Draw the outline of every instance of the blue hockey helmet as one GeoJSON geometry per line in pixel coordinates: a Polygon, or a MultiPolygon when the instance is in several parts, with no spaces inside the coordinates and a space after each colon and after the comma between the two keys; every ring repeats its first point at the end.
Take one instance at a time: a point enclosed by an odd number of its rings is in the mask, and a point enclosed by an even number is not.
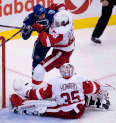
{"type": "Polygon", "coordinates": [[[39,5],[35,5],[33,8],[33,11],[35,15],[43,15],[41,14],[45,13],[45,9],[42,5],[38,4],[39,5]]]}

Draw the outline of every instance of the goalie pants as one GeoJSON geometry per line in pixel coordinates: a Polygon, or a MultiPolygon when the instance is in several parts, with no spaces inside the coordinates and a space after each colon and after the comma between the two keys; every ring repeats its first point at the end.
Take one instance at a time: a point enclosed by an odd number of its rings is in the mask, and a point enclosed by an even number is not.
{"type": "Polygon", "coordinates": [[[53,117],[67,119],[75,119],[80,118],[83,114],[85,110],[86,105],[77,104],[79,105],[77,106],[80,111],[79,113],[76,113],[74,109],[68,112],[64,112],[61,110],[60,109],[57,113],[57,109],[61,106],[57,107],[59,106],[53,107],[47,107],[47,110],[45,114],[43,115],[50,117],[48,116],[53,117]]]}
{"type": "Polygon", "coordinates": [[[112,0],[110,0],[109,3],[109,5],[107,6],[102,6],[102,14],[98,21],[98,22],[93,32],[92,37],[96,37],[99,38],[101,36],[107,25],[112,13],[112,10],[115,4],[114,2],[115,0],[112,2],[112,0]]]}
{"type": "MultiPolygon", "coordinates": [[[[77,107],[80,111],[79,113],[76,113],[74,109],[68,112],[64,112],[61,110],[59,110],[60,106],[52,107],[47,107],[47,111],[44,113],[44,116],[47,116],[60,118],[67,119],[75,119],[80,118],[83,114],[85,110],[86,104],[82,105],[83,104],[78,104],[77,107]]],[[[22,103],[26,100],[23,100],[20,96],[16,94],[12,94],[10,98],[11,103],[14,107],[18,107],[18,106],[22,105],[22,103]]],[[[28,111],[28,108],[27,109],[28,111]]]]}
{"type": "Polygon", "coordinates": [[[57,49],[53,49],[52,53],[53,54],[49,56],[43,60],[40,64],[45,68],[47,72],[51,70],[56,67],[57,68],[61,68],[59,67],[65,63],[69,63],[70,56],[72,55],[73,50],[69,52],[63,51],[57,49]]]}

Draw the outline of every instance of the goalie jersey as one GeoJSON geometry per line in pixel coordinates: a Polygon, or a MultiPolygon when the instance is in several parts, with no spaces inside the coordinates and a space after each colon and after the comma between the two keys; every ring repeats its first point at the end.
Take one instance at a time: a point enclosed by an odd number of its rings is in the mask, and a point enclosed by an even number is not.
{"type": "MultiPolygon", "coordinates": [[[[60,110],[64,111],[65,112],[71,111],[73,109],[78,113],[79,111],[78,106],[79,104],[84,105],[85,105],[85,94],[97,94],[100,89],[99,85],[95,82],[89,81],[85,78],[79,75],[73,75],[71,78],[67,79],[66,79],[62,77],[56,77],[52,78],[48,84],[44,87],[39,89],[31,90],[30,94],[30,98],[32,94],[33,95],[33,99],[44,99],[53,97],[53,98],[55,97],[57,103],[60,107],[60,110]]],[[[59,108],[59,107],[56,107],[57,111],[59,108]]]]}

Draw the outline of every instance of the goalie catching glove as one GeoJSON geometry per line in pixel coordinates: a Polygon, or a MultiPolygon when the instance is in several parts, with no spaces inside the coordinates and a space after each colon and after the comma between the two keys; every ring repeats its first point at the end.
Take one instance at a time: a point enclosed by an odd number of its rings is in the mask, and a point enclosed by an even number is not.
{"type": "Polygon", "coordinates": [[[96,94],[90,94],[86,95],[86,104],[87,108],[103,109],[109,109],[110,107],[110,103],[108,95],[109,96],[108,90],[114,90],[114,88],[112,86],[108,85],[103,85],[97,81],[94,81],[99,84],[100,88],[100,91],[96,94]]]}

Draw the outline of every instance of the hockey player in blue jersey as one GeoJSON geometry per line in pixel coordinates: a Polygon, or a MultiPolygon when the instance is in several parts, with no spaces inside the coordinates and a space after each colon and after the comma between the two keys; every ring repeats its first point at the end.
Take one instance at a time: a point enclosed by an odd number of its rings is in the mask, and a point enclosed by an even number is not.
{"type": "MultiPolygon", "coordinates": [[[[39,4],[34,6],[33,8],[33,12],[27,16],[23,22],[23,28],[25,28],[25,30],[22,30],[21,35],[24,40],[27,40],[31,35],[32,31],[36,30],[39,34],[42,31],[46,31],[44,32],[49,33],[49,28],[52,23],[53,17],[56,13],[63,10],[67,10],[68,9],[66,5],[63,3],[59,4],[51,4],[51,6],[49,6],[49,7],[45,9],[42,5],[39,4]]],[[[33,59],[32,68],[32,73],[33,75],[33,71],[36,66],[45,58],[48,51],[49,51],[50,47],[46,47],[41,43],[40,39],[36,38],[38,39],[36,40],[34,45],[32,59],[33,59]]]]}
{"type": "MultiPolygon", "coordinates": [[[[55,10],[51,9],[45,9],[42,5],[38,4],[39,5],[35,5],[33,8],[33,12],[26,17],[23,22],[23,28],[25,28],[25,29],[21,31],[21,35],[24,40],[27,40],[31,35],[34,30],[37,26],[37,29],[36,31],[39,33],[44,30],[45,31],[48,33],[49,31],[49,26],[51,25],[52,21],[52,19],[54,15],[56,12],[55,10]],[[39,26],[40,28],[39,30],[38,28],[39,26]]],[[[36,40],[34,45],[32,57],[33,61],[32,66],[32,73],[33,71],[33,70],[37,65],[38,64],[44,59],[46,55],[50,48],[51,47],[44,47],[41,42],[40,42],[38,38],[36,39],[38,40],[36,40]]]]}

